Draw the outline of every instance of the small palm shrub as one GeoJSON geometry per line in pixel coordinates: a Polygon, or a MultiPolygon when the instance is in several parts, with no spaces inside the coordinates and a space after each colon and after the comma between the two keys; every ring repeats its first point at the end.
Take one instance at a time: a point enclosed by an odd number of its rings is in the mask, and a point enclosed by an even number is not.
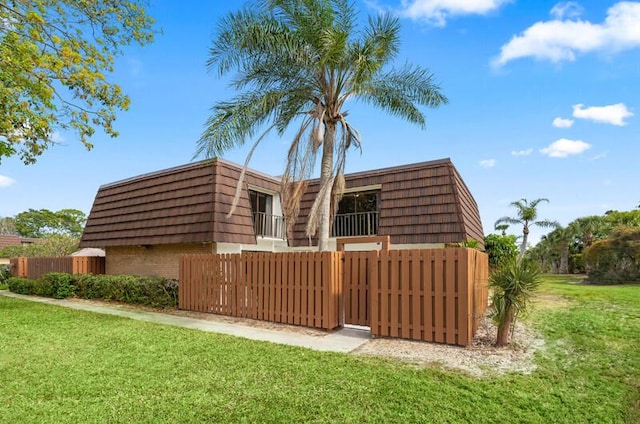
{"type": "Polygon", "coordinates": [[[491,309],[492,317],[498,325],[498,332],[495,346],[506,346],[509,342],[509,336],[518,316],[524,313],[541,281],[539,268],[534,262],[524,261],[518,263],[516,259],[512,259],[493,271],[489,280],[489,285],[493,292],[491,309]]]}

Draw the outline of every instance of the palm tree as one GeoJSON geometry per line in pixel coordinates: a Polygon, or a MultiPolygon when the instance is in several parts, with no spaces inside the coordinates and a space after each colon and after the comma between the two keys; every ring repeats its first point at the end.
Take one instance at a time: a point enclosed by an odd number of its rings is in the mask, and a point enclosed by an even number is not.
{"type": "Polygon", "coordinates": [[[507,224],[498,224],[497,222],[494,228],[494,229],[498,231],[501,231],[501,234],[503,237],[506,236],[506,230],[511,226],[507,224]]]}
{"type": "Polygon", "coordinates": [[[530,230],[530,226],[536,226],[550,228],[556,228],[560,225],[557,222],[548,220],[537,220],[537,207],[540,202],[550,202],[545,198],[541,198],[530,201],[524,198],[513,202],[510,204],[517,209],[517,217],[502,217],[497,220],[495,224],[496,226],[503,223],[510,224],[523,225],[523,236],[517,261],[519,263],[522,261],[527,247],[528,237],[530,230]]]}
{"type": "Polygon", "coordinates": [[[388,15],[380,15],[370,19],[362,32],[356,32],[356,11],[349,0],[257,0],[240,11],[230,14],[221,21],[210,51],[208,67],[222,75],[237,71],[231,87],[242,92],[233,99],[216,104],[199,141],[196,156],[216,157],[235,146],[241,145],[261,131],[245,161],[245,169],[255,148],[272,129],[281,135],[296,121],[299,126],[288,150],[287,164],[283,177],[283,206],[289,227],[294,223],[305,186],[302,182],[312,174],[317,155],[321,152],[319,193],[314,203],[306,230],[308,236],[318,234],[319,250],[327,250],[333,204],[336,208],[344,187],[343,175],[347,150],[351,147],[362,148],[359,131],[347,119],[346,103],[351,100],[359,100],[423,127],[426,119],[418,106],[437,107],[447,102],[429,70],[408,64],[398,69],[388,67],[399,51],[399,20],[388,15]]]}
{"type": "Polygon", "coordinates": [[[569,267],[570,245],[576,239],[570,228],[558,227],[547,235],[546,240],[549,244],[551,250],[557,254],[559,258],[559,262],[557,270],[557,273],[561,274],[565,274],[569,273],[569,267]]]}

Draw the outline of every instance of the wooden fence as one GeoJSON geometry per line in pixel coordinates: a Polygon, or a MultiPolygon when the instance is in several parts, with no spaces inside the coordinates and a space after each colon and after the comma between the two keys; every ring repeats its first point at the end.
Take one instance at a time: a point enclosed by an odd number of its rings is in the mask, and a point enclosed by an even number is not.
{"type": "Polygon", "coordinates": [[[341,254],[337,252],[298,252],[292,253],[195,254],[182,256],[180,264],[179,307],[183,309],[320,328],[330,330],[339,326],[340,288],[342,269],[341,254]]]}
{"type": "Polygon", "coordinates": [[[345,324],[370,326],[373,336],[394,337],[460,345],[465,346],[469,344],[487,307],[488,297],[488,255],[473,249],[459,248],[442,249],[345,252],[254,253],[216,255],[183,255],[180,264],[179,307],[183,309],[321,328],[329,330],[345,324]]]}
{"type": "Polygon", "coordinates": [[[105,257],[99,257],[65,256],[67,257],[28,257],[12,258],[10,261],[10,270],[11,276],[33,279],[37,279],[47,273],[54,272],[58,272],[74,274],[105,274],[105,257]]]}
{"type": "Polygon", "coordinates": [[[457,248],[410,250],[397,250],[373,252],[375,256],[370,265],[369,289],[370,293],[370,323],[371,331],[374,336],[384,336],[460,345],[465,346],[469,344],[487,307],[488,257],[483,253],[473,249],[457,248]]]}

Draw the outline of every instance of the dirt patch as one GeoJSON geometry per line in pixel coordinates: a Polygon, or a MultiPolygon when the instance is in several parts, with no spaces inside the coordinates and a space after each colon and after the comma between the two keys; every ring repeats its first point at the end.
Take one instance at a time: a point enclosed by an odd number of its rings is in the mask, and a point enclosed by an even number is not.
{"type": "Polygon", "coordinates": [[[353,352],[357,354],[390,358],[411,363],[423,367],[431,367],[461,370],[478,377],[515,372],[528,374],[536,370],[536,366],[533,361],[535,352],[544,348],[545,344],[541,336],[525,325],[520,323],[516,325],[512,342],[510,346],[503,348],[497,348],[493,346],[497,330],[495,324],[486,316],[478,329],[471,345],[467,347],[461,347],[431,343],[392,339],[374,339],[353,352]]]}
{"type": "Polygon", "coordinates": [[[564,297],[559,296],[550,294],[539,294],[532,300],[532,306],[537,309],[555,309],[565,307],[570,305],[572,301],[564,297]]]}

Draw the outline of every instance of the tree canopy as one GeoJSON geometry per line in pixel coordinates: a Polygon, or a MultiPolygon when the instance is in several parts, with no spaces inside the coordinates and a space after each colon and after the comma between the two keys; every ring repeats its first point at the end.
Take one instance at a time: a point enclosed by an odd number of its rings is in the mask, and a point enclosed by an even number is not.
{"type": "Polygon", "coordinates": [[[81,237],[83,230],[86,220],[86,215],[81,211],[74,209],[64,209],[54,212],[47,209],[34,210],[33,208],[16,215],[14,219],[16,229],[19,235],[26,237],[32,237],[36,238],[54,234],[75,237],[81,237]]]}
{"type": "Polygon", "coordinates": [[[0,159],[18,154],[24,163],[31,163],[57,140],[56,131],[60,129],[74,132],[89,150],[93,145],[88,141],[97,127],[112,137],[119,135],[113,126],[117,110],[126,110],[131,102],[118,85],[108,81],[109,74],[113,71],[114,57],[121,53],[121,47],[135,43],[143,45],[153,41],[153,19],[145,13],[144,0],[119,1],[111,0],[10,0],[0,2],[0,159]]]}
{"type": "Polygon", "coordinates": [[[251,139],[257,145],[268,131],[275,130],[282,136],[291,125],[299,125],[287,153],[287,164],[283,177],[283,206],[289,227],[295,221],[304,187],[303,181],[312,174],[316,158],[320,155],[320,191],[313,206],[306,230],[310,237],[318,233],[320,250],[327,250],[330,227],[331,203],[335,208],[344,188],[343,174],[348,148],[361,148],[360,132],[347,120],[346,104],[351,100],[359,100],[412,123],[425,126],[425,116],[418,106],[437,107],[448,102],[428,69],[409,64],[396,68],[391,66],[399,51],[400,24],[397,18],[387,15],[371,16],[363,30],[357,30],[357,14],[351,2],[344,0],[257,0],[221,20],[210,51],[209,67],[221,76],[236,71],[231,86],[241,92],[235,98],[215,104],[199,143],[197,154],[214,157],[251,139]]]}

